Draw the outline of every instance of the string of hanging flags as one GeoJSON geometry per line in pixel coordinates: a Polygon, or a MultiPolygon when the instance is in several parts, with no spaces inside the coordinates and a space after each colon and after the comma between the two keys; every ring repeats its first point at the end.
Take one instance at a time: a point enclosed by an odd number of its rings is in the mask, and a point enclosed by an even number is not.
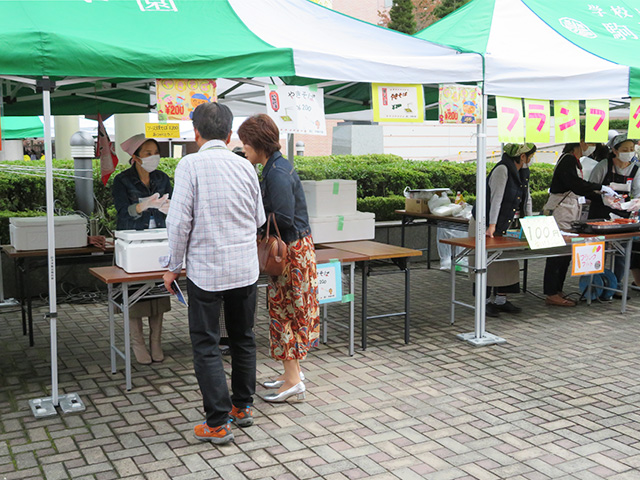
{"type": "MultiPolygon", "coordinates": [[[[504,143],[521,143],[525,141],[535,143],[551,143],[552,123],[555,143],[568,143],[580,141],[580,100],[568,100],[556,101],[496,96],[496,106],[498,122],[498,132],[499,140],[504,143]],[[553,117],[550,113],[553,102],[553,117]]],[[[609,100],[586,100],[584,109],[585,123],[585,140],[590,143],[604,143],[608,142],[609,120],[609,100]]],[[[640,98],[631,98],[628,131],[629,138],[640,139],[640,98]]]]}

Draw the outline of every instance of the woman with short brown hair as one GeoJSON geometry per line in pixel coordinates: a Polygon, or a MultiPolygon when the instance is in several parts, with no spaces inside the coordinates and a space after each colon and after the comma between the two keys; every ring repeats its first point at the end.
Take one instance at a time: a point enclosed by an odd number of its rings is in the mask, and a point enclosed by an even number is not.
{"type": "Polygon", "coordinates": [[[246,157],[251,163],[263,165],[261,188],[266,215],[273,213],[283,241],[287,244],[287,261],[282,275],[270,278],[268,289],[268,299],[270,319],[270,350],[272,358],[283,361],[284,374],[275,380],[263,383],[266,388],[278,389],[276,393],[265,395],[264,400],[271,402],[283,402],[296,394],[299,400],[304,398],[306,389],[299,361],[305,359],[309,349],[319,344],[319,308],[317,296],[318,288],[315,251],[309,224],[306,202],[301,182],[293,166],[280,152],[279,129],[269,116],[262,114],[248,118],[239,128],[238,135],[243,143],[246,157]]]}

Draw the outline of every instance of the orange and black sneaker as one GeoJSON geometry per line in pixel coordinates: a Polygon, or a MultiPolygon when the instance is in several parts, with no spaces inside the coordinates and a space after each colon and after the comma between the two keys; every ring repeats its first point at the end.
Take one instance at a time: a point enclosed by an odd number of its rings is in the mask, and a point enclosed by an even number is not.
{"type": "Polygon", "coordinates": [[[233,440],[234,436],[230,426],[230,422],[217,427],[209,427],[205,421],[203,424],[196,425],[194,428],[194,436],[199,440],[204,441],[208,441],[214,444],[224,444],[233,440]]]}
{"type": "Polygon", "coordinates": [[[239,408],[235,406],[233,406],[232,410],[229,414],[232,422],[240,427],[247,427],[253,425],[253,415],[251,406],[247,406],[243,408],[239,408]]]}

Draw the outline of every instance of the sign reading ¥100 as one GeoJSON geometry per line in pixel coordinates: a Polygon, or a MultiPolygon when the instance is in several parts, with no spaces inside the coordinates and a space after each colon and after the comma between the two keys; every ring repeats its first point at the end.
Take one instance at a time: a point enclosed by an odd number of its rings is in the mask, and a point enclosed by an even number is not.
{"type": "Polygon", "coordinates": [[[523,231],[528,242],[529,246],[532,250],[565,246],[566,243],[553,216],[533,216],[520,219],[523,231]]]}

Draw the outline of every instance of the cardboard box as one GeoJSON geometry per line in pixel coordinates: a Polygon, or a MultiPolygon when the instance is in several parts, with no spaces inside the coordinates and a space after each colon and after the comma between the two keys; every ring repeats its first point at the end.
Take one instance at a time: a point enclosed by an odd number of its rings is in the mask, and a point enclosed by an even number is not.
{"type": "Polygon", "coordinates": [[[406,212],[413,213],[430,213],[428,204],[428,200],[424,199],[405,198],[405,208],[406,212]]]}

